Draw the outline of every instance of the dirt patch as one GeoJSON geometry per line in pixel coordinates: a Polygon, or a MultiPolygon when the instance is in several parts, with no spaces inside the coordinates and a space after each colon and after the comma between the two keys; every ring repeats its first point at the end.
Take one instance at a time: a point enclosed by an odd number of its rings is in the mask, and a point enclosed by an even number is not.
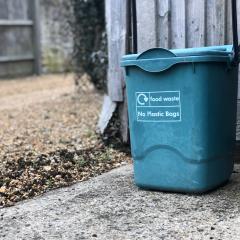
{"type": "Polygon", "coordinates": [[[61,89],[69,88],[69,87],[73,89],[73,77],[75,77],[71,74],[68,74],[64,75],[52,74],[54,75],[36,76],[32,76],[24,78],[18,79],[1,79],[0,82],[0,96],[1,100],[4,97],[8,96],[8,97],[13,95],[15,96],[19,94],[24,94],[42,91],[61,89]]]}
{"type": "Polygon", "coordinates": [[[116,149],[117,140],[114,147],[110,141],[108,145],[103,143],[102,139],[96,134],[95,129],[101,107],[102,95],[95,91],[90,91],[76,95],[74,91],[72,75],[66,76],[58,75],[56,76],[46,76],[34,79],[24,79],[7,82],[7,81],[0,82],[1,101],[0,116],[0,132],[1,136],[0,143],[0,206],[9,206],[18,201],[41,194],[49,189],[68,185],[78,181],[82,181],[102,173],[126,163],[130,161],[129,154],[116,149]]]}

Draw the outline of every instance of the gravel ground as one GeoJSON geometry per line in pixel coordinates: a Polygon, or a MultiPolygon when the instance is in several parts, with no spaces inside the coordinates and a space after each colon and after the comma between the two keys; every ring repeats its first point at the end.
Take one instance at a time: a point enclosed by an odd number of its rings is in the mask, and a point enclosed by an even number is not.
{"type": "Polygon", "coordinates": [[[105,145],[102,140],[95,132],[95,128],[101,106],[102,99],[102,95],[90,88],[80,94],[75,94],[73,83],[73,75],[49,75],[40,77],[12,80],[0,81],[0,99],[1,103],[0,110],[0,133],[1,137],[0,142],[0,206],[9,206],[18,201],[41,194],[46,191],[53,188],[69,185],[77,181],[81,181],[85,180],[119,166],[130,161],[129,155],[116,149],[117,141],[114,146],[110,144],[105,145]]]}
{"type": "Polygon", "coordinates": [[[67,240],[93,239],[106,240],[157,240],[161,239],[168,240],[191,240],[209,239],[224,240],[240,240],[240,167],[237,165],[230,181],[227,185],[207,194],[197,195],[168,193],[153,191],[146,191],[139,189],[133,184],[132,171],[132,166],[121,167],[110,172],[84,182],[78,183],[70,187],[59,189],[45,195],[16,205],[10,208],[0,209],[0,239],[9,240],[15,239],[20,240],[34,240],[39,239],[54,240],[58,240],[62,239],[67,240]]]}

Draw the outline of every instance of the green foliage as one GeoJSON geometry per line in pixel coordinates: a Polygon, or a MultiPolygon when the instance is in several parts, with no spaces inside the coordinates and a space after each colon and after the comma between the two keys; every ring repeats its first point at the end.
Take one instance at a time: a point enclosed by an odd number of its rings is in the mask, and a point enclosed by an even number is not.
{"type": "MultiPolygon", "coordinates": [[[[106,89],[106,80],[107,58],[107,43],[105,27],[105,21],[104,0],[70,0],[72,7],[74,17],[74,21],[71,21],[71,25],[74,37],[74,54],[75,70],[79,79],[80,79],[83,74],[86,73],[90,76],[92,81],[98,89],[106,89]]],[[[82,81],[75,82],[80,85],[82,81]]]]}

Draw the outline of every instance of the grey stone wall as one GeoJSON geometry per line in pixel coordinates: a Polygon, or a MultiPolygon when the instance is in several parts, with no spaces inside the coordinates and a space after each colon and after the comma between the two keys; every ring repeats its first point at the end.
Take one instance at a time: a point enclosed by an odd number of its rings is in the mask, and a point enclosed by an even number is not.
{"type": "Polygon", "coordinates": [[[41,47],[42,63],[42,67],[43,73],[47,73],[62,72],[71,70],[71,57],[73,49],[73,39],[70,28],[68,25],[69,18],[71,18],[71,11],[66,6],[66,0],[40,0],[40,15],[41,47]]]}

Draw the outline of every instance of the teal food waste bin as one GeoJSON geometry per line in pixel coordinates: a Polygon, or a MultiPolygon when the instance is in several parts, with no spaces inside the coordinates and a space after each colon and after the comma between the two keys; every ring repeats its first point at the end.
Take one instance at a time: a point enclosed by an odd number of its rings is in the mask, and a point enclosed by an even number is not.
{"type": "Polygon", "coordinates": [[[136,185],[143,188],[182,192],[203,192],[211,190],[227,182],[233,170],[233,154],[235,142],[237,99],[238,65],[234,60],[233,45],[187,49],[169,50],[158,48],[150,49],[140,54],[129,54],[122,58],[121,65],[125,68],[131,145],[131,149],[134,162],[134,176],[136,185]]]}

